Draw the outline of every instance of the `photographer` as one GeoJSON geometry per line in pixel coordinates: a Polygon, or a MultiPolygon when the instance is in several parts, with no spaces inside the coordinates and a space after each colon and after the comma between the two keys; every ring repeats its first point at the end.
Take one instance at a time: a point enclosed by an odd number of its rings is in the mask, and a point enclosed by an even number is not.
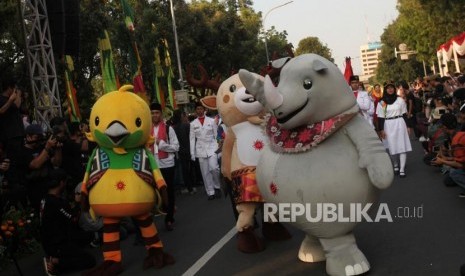
{"type": "Polygon", "coordinates": [[[62,144],[58,142],[56,137],[52,135],[47,139],[45,139],[43,130],[41,126],[36,124],[31,124],[26,129],[26,137],[24,145],[18,153],[16,162],[14,163],[15,173],[19,183],[23,183],[26,187],[29,200],[32,207],[38,210],[41,198],[45,195],[46,191],[45,185],[51,169],[60,167],[62,159],[62,144]]]}
{"type": "Polygon", "coordinates": [[[20,110],[22,99],[22,92],[17,88],[16,81],[12,79],[3,81],[2,86],[3,89],[0,95],[0,140],[3,144],[6,154],[12,159],[21,147],[24,136],[24,127],[20,110]]]}
{"type": "Polygon", "coordinates": [[[83,155],[87,155],[88,149],[88,142],[81,134],[79,126],[79,123],[71,123],[69,126],[69,135],[63,125],[57,125],[53,127],[54,132],[57,138],[58,142],[63,144],[62,153],[63,158],[61,168],[65,170],[70,179],[66,190],[68,198],[74,194],[74,189],[77,184],[81,182],[85,171],[82,158],[83,155]]]}
{"type": "Polygon", "coordinates": [[[42,241],[42,245],[46,255],[44,259],[44,265],[48,275],[54,275],[72,270],[83,270],[95,266],[95,260],[92,255],[83,250],[79,245],[79,234],[77,234],[77,224],[79,217],[79,213],[73,212],[68,202],[62,198],[62,194],[65,188],[67,176],[63,170],[59,169],[50,170],[49,179],[46,184],[47,192],[41,203],[40,222],[40,230],[42,241]]]}
{"type": "MultiPolygon", "coordinates": [[[[432,164],[437,165],[445,165],[450,167],[449,173],[444,179],[444,184],[447,186],[453,186],[458,185],[465,189],[465,173],[464,169],[465,157],[465,132],[457,132],[457,121],[455,116],[451,114],[444,114],[441,118],[442,123],[445,131],[449,137],[451,141],[450,145],[450,149],[442,148],[436,159],[432,159],[432,164]]],[[[459,197],[465,197],[465,193],[460,193],[459,197]]]]}

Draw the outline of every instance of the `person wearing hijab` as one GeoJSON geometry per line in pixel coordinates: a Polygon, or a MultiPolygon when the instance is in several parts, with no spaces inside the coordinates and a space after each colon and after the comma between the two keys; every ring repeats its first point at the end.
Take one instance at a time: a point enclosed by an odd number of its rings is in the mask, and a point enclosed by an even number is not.
{"type": "Polygon", "coordinates": [[[378,124],[380,136],[393,161],[394,168],[394,172],[402,178],[406,177],[405,168],[407,153],[412,150],[407,128],[406,119],[407,121],[407,108],[406,103],[402,98],[397,96],[395,86],[390,83],[385,85],[383,96],[377,107],[376,113],[378,117],[378,124]]]}

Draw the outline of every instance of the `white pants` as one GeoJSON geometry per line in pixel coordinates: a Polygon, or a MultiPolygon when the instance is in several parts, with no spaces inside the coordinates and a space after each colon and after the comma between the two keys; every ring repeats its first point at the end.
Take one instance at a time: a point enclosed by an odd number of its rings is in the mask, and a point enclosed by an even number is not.
{"type": "Polygon", "coordinates": [[[218,161],[216,153],[215,155],[205,158],[199,158],[199,163],[202,176],[206,192],[208,196],[215,195],[215,189],[220,189],[219,172],[219,168],[218,161]]]}

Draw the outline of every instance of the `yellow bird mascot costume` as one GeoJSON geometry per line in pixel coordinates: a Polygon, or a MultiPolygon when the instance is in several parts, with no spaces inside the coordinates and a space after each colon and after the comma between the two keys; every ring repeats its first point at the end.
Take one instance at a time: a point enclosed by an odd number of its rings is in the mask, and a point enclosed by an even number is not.
{"type": "Polygon", "coordinates": [[[117,91],[107,93],[97,100],[92,109],[90,117],[90,132],[86,134],[89,141],[95,141],[98,145],[89,159],[82,187],[84,198],[83,210],[89,210],[92,215],[102,216],[104,221],[103,248],[104,264],[88,272],[87,275],[116,275],[122,272],[119,227],[120,218],[129,216],[134,218],[140,230],[148,252],[143,264],[144,270],[150,267],[161,268],[166,265],[174,263],[174,258],[170,255],[163,252],[163,246],[159,237],[150,212],[155,205],[156,189],[160,192],[162,198],[167,202],[166,184],[153,156],[144,146],[154,140],[150,135],[151,117],[148,105],[137,95],[128,91],[132,89],[132,85],[125,85],[117,91]]]}

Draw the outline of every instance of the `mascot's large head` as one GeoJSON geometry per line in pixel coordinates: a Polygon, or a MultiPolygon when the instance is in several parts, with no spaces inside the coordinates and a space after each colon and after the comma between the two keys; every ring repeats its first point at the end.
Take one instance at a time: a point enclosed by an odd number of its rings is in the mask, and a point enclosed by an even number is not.
{"type": "MultiPolygon", "coordinates": [[[[245,88],[239,78],[238,73],[223,81],[217,93],[216,103],[219,113],[226,126],[230,127],[247,120],[252,123],[261,122],[260,116],[262,118],[265,112],[264,108],[245,88]]],[[[258,78],[264,79],[260,75],[252,73],[258,78]]]]}
{"type": "Polygon", "coordinates": [[[146,102],[137,95],[129,91],[134,87],[130,85],[124,85],[118,91],[114,91],[106,94],[99,98],[92,108],[90,119],[90,131],[87,135],[88,139],[96,142],[100,146],[106,148],[113,148],[116,153],[125,153],[125,149],[136,148],[146,144],[150,140],[151,117],[150,111],[146,102]]]}
{"type": "Polygon", "coordinates": [[[311,124],[323,121],[340,114],[356,106],[356,100],[351,89],[345,80],[341,72],[333,63],[321,56],[314,54],[304,54],[291,59],[283,59],[272,62],[275,63],[286,63],[283,65],[281,64],[275,68],[282,68],[279,77],[279,83],[276,87],[268,75],[263,82],[245,69],[239,70],[239,75],[242,82],[247,89],[254,97],[271,111],[276,118],[279,125],[285,129],[292,129],[302,125],[311,124]]]}

